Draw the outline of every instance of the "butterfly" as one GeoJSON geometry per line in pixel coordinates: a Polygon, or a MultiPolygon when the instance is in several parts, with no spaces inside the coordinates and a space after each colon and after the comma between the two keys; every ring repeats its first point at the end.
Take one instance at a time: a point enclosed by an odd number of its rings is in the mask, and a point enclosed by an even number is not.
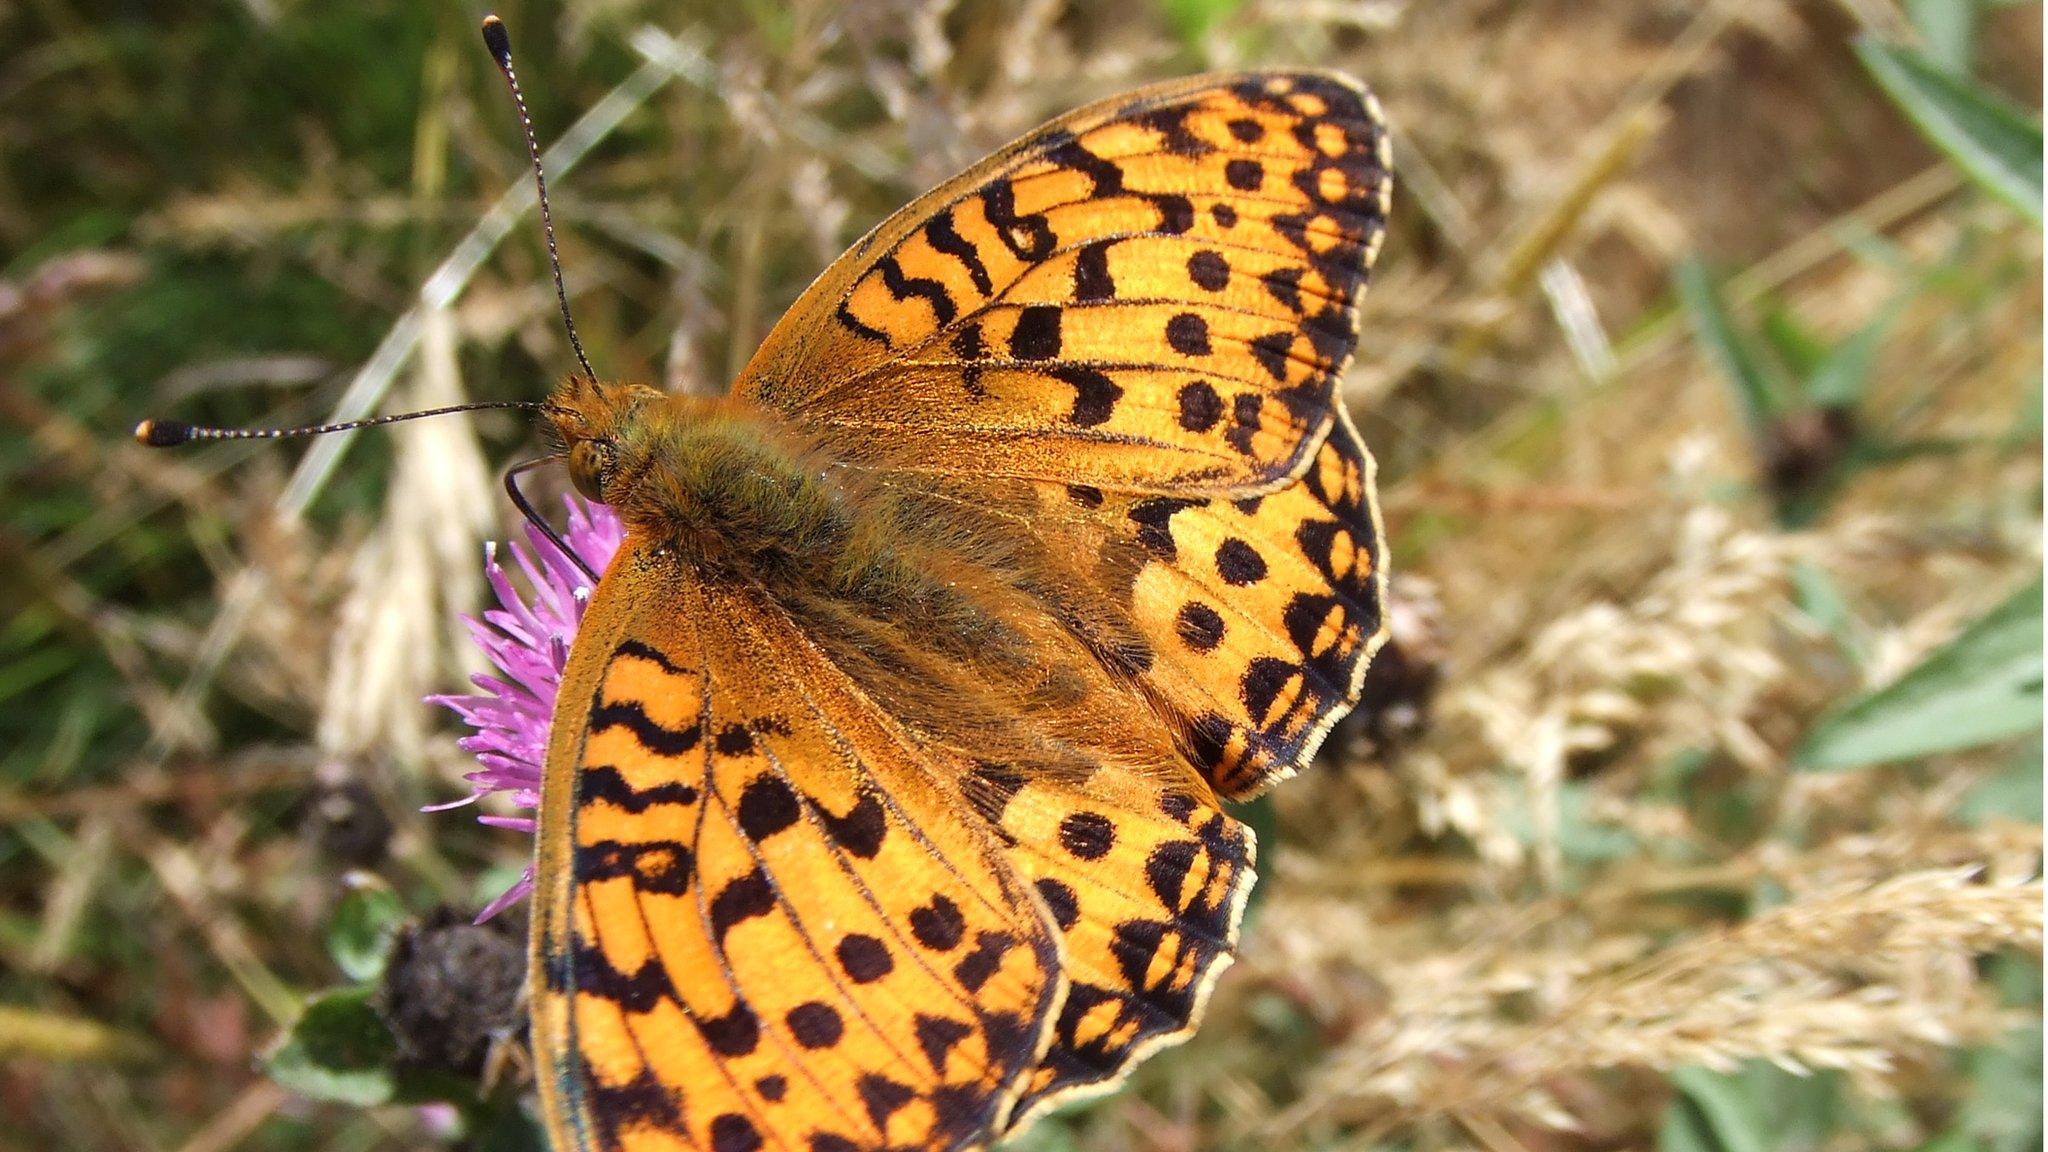
{"type": "Polygon", "coordinates": [[[532,1039],[545,1124],[558,1150],[834,1151],[983,1148],[1062,1103],[1111,1091],[1140,1059],[1189,1035],[1232,949],[1254,866],[1254,837],[1222,807],[1298,770],[1352,704],[1381,631],[1384,576],[1371,460],[1336,393],[1358,335],[1357,308],[1390,208],[1390,150],[1376,102],[1345,76],[1262,71],[1168,82],[1081,108],[1026,135],[886,219],[801,294],[724,397],[706,400],[572,375],[540,409],[577,489],[624,521],[625,541],[592,594],[555,703],[539,820],[531,959],[532,1039]]]}

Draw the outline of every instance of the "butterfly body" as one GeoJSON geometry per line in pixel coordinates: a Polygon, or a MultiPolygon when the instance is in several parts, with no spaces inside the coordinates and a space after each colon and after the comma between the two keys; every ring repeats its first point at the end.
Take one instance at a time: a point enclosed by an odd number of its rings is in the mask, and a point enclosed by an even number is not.
{"type": "MultiPolygon", "coordinates": [[[[671,396],[643,386],[573,379],[559,388],[544,408],[579,490],[617,510],[646,563],[679,566],[696,579],[746,585],[817,637],[839,666],[859,669],[867,689],[922,736],[974,754],[1054,773],[1085,756],[1068,745],[1120,746],[1127,759],[1173,762],[1171,743],[1075,636],[1044,621],[1043,592],[1071,579],[1035,542],[1007,530],[1003,515],[1025,515],[1028,492],[983,492],[975,502],[947,498],[942,486],[916,474],[882,478],[871,456],[842,438],[819,439],[743,399],[671,396]]],[[[1102,620],[1097,626],[1129,632],[1129,620],[1102,620]]]]}
{"type": "Polygon", "coordinates": [[[1255,857],[1251,833],[1221,808],[1298,769],[1354,700],[1381,627],[1382,565],[1370,459],[1335,394],[1388,203],[1387,142],[1370,97],[1344,77],[1262,72],[1166,84],[1079,110],[1022,139],[883,222],[797,301],[725,399],[700,399],[572,377],[543,408],[579,491],[619,512],[627,537],[590,600],[558,693],[538,825],[532,1034],[547,1122],[559,1152],[640,1149],[826,1152],[984,1147],[1061,1102],[1110,1090],[1145,1054],[1188,1035],[1231,952],[1255,857]]]}
{"type": "Polygon", "coordinates": [[[678,550],[699,566],[810,580],[851,579],[862,552],[874,550],[878,529],[861,524],[848,494],[831,480],[832,464],[817,447],[783,422],[741,400],[668,395],[643,385],[603,383],[576,377],[559,387],[542,410],[570,466],[571,481],[589,498],[612,506],[634,535],[678,550]]]}

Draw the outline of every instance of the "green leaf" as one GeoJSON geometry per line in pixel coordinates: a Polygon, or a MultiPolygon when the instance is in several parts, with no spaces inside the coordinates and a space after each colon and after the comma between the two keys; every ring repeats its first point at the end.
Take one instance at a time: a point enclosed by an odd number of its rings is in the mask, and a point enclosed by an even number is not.
{"type": "Polygon", "coordinates": [[[1977,746],[2039,729],[2042,719],[2042,580],[2038,577],[1893,683],[1848,705],[1815,728],[1794,758],[1798,767],[1809,770],[1852,768],[1977,746]]]}
{"type": "Polygon", "coordinates": [[[351,879],[355,885],[344,895],[327,927],[326,940],[327,950],[339,969],[352,981],[371,982],[381,978],[400,929],[407,917],[406,909],[396,895],[379,880],[359,874],[351,879]]]}
{"type": "Polygon", "coordinates": [[[1986,190],[2040,224],[2043,218],[2043,146],[2041,125],[2015,107],[1978,86],[1950,75],[1929,59],[1909,49],[1865,37],[1856,42],[1855,49],[1865,68],[1922,133],[1986,190]]]}
{"type": "Polygon", "coordinates": [[[509,1095],[504,1103],[476,1122],[475,1131],[467,1143],[476,1152],[549,1152],[547,1138],[532,1116],[517,1106],[517,1095],[509,1095]]]}
{"type": "Polygon", "coordinates": [[[1956,819],[1968,824],[1979,825],[1992,820],[2005,820],[2037,825],[2042,824],[2044,805],[2043,745],[2038,737],[2021,746],[2002,770],[1973,786],[1956,806],[1956,819]]]}
{"type": "Polygon", "coordinates": [[[1690,316],[1697,340],[1733,385],[1745,417],[1753,431],[1760,433],[1771,425],[1782,407],[1777,390],[1725,310],[1705,265],[1694,257],[1681,263],[1675,273],[1676,286],[1682,303],[1690,316]]]}
{"type": "Polygon", "coordinates": [[[1677,1068],[1669,1078],[1679,1093],[1666,1113],[1659,1143],[1660,1152],[1780,1152],[1785,1149],[1820,1148],[1839,1123],[1841,1092],[1839,1078],[1828,1074],[1799,1076],[1764,1061],[1751,1061],[1734,1073],[1718,1073],[1699,1068],[1677,1068]]]}
{"type": "Polygon", "coordinates": [[[284,1037],[263,1059],[264,1069],[278,1084],[300,1095],[317,1100],[365,1106],[387,1103],[394,1096],[393,1062],[396,1056],[396,1042],[371,1004],[371,989],[347,988],[326,992],[312,1001],[284,1037]]]}
{"type": "Polygon", "coordinates": [[[1695,1068],[1683,1068],[1674,1071],[1670,1077],[1679,1094],[1666,1114],[1659,1142],[1660,1152],[1770,1152],[1774,1145],[1768,1137],[1768,1129],[1755,1104],[1738,1079],[1695,1068]]]}

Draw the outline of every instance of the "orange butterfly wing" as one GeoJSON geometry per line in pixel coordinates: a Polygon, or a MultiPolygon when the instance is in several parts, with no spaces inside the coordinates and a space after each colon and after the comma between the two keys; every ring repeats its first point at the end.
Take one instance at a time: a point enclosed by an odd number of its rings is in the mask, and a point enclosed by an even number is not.
{"type": "Polygon", "coordinates": [[[1116,653],[1180,735],[1183,751],[1222,796],[1246,799],[1306,764],[1336,721],[1356,704],[1370,658],[1384,637],[1382,536],[1374,494],[1374,464],[1342,409],[1297,483],[1270,493],[1239,498],[1146,496],[1043,485],[1036,531],[1056,541],[1051,550],[1082,558],[1107,595],[1126,606],[1143,645],[1116,653]]]}
{"type": "Polygon", "coordinates": [[[567,665],[550,746],[538,842],[532,1024],[544,1112],[561,1149],[804,1149],[811,1152],[974,1146],[1002,1126],[1039,1057],[1065,988],[1060,949],[1037,896],[999,856],[997,837],[975,821],[946,776],[962,769],[933,760],[755,589],[702,582],[669,554],[629,542],[598,588],[567,665]]]}
{"type": "Polygon", "coordinates": [[[1210,988],[1232,960],[1243,903],[1254,881],[1254,840],[1251,831],[1222,812],[1209,788],[1191,773],[1181,778],[1106,764],[1082,779],[1060,779],[980,765],[966,783],[970,804],[1000,831],[1010,864],[1033,884],[1061,938],[1069,986],[1044,1057],[1030,1076],[1008,1122],[1013,1133],[1056,1106],[1113,1090],[1147,1054],[1187,1038],[1198,1022],[1210,988]]]}
{"type": "Polygon", "coordinates": [[[801,296],[747,366],[733,391],[902,471],[965,477],[1009,476],[1150,493],[1243,495],[1279,487],[1298,474],[1335,419],[1334,389],[1357,340],[1356,303],[1382,236],[1389,192],[1387,139],[1373,99],[1349,79],[1326,73],[1263,73],[1176,81],[1095,104],[1046,125],[911,204],[877,227],[801,296]]]}

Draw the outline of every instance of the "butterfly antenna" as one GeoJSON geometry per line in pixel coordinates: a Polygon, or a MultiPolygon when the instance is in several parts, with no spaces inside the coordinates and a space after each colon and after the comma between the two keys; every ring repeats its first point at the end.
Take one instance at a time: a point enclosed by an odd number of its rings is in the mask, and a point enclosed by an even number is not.
{"type": "Polygon", "coordinates": [[[490,409],[537,409],[543,405],[535,401],[493,401],[478,402],[331,424],[279,429],[241,429],[201,426],[175,420],[157,419],[144,420],[135,427],[134,438],[147,447],[168,448],[200,441],[278,439],[319,435],[378,426],[427,417],[490,409]]]}
{"type": "Polygon", "coordinates": [[[494,14],[485,16],[481,26],[484,40],[509,88],[523,132],[536,187],[539,210],[554,287],[570,345],[587,378],[595,380],[596,375],[580,342],[571,312],[560,262],[543,167],[535,133],[513,66],[509,34],[502,20],[494,14]]]}

